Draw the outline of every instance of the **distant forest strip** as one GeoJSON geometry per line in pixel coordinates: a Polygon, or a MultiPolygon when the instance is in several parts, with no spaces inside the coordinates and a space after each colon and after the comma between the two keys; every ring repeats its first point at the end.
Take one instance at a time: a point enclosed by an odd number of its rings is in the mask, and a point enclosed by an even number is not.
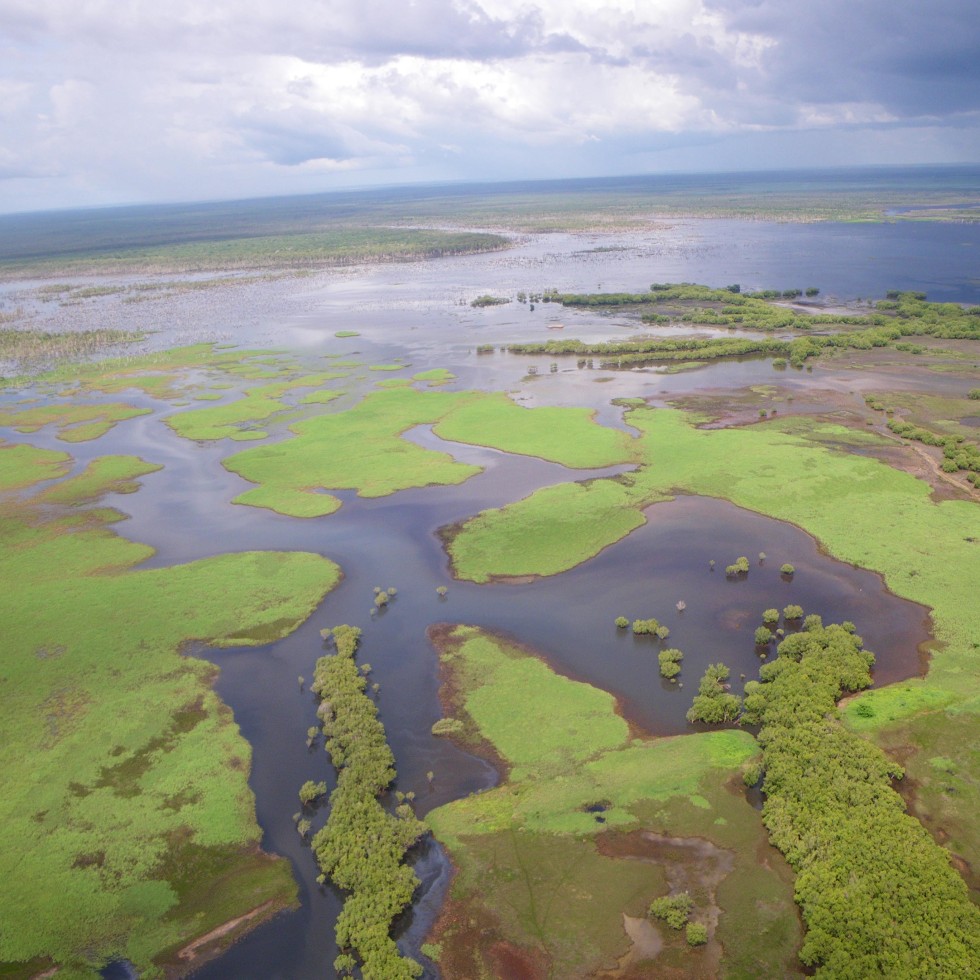
{"type": "Polygon", "coordinates": [[[677,216],[758,218],[781,221],[976,221],[980,216],[976,166],[924,168],[865,168],[763,173],[627,176],[604,178],[384,188],[248,200],[149,205],[7,215],[0,215],[0,264],[13,260],[83,252],[251,237],[305,234],[346,227],[417,226],[499,228],[514,232],[637,229],[660,218],[677,216]]]}
{"type": "Polygon", "coordinates": [[[294,269],[350,265],[368,262],[391,262],[499,250],[511,245],[506,237],[489,233],[415,228],[365,227],[335,227],[321,231],[228,237],[212,232],[210,237],[181,238],[176,231],[171,242],[153,243],[150,231],[148,241],[140,242],[136,235],[130,241],[114,242],[111,227],[94,233],[92,238],[52,237],[49,252],[36,248],[12,254],[9,246],[0,253],[0,279],[10,279],[31,276],[134,273],[187,273],[223,270],[294,269]]]}
{"type": "MultiPolygon", "coordinates": [[[[573,339],[508,345],[512,353],[597,356],[602,367],[608,368],[655,361],[726,358],[758,354],[787,358],[795,367],[826,350],[901,346],[903,338],[929,336],[944,339],[980,339],[980,307],[965,307],[952,303],[929,303],[921,293],[896,292],[875,304],[875,312],[865,315],[810,314],[775,306],[769,301],[783,294],[773,292],[745,295],[733,291],[689,284],[653,284],[649,293],[629,294],[542,294],[547,300],[571,306],[601,307],[680,303],[668,312],[642,315],[644,321],[655,325],[681,323],[730,327],[769,333],[778,330],[807,331],[806,336],[789,340],[770,338],[661,338],[654,336],[636,337],[626,341],[586,343],[573,339]],[[837,332],[813,333],[813,327],[837,328],[837,332]],[[707,302],[716,304],[710,307],[695,304],[707,302]]],[[[912,352],[920,352],[912,345],[907,345],[912,352]]]]}
{"type": "Polygon", "coordinates": [[[763,819],[773,841],[797,872],[796,893],[808,931],[799,958],[819,976],[957,978],[976,975],[980,965],[980,913],[971,901],[965,883],[950,864],[949,855],[905,809],[902,797],[892,789],[891,780],[903,776],[901,768],[870,742],[842,726],[835,707],[843,692],[868,688],[874,656],[865,650],[851,623],[824,627],[817,617],[808,617],[804,631],[788,635],[779,645],[777,658],[760,667],[761,682],[746,683],[743,722],[762,725],[757,738],[763,749],[764,783],[763,819]]]}

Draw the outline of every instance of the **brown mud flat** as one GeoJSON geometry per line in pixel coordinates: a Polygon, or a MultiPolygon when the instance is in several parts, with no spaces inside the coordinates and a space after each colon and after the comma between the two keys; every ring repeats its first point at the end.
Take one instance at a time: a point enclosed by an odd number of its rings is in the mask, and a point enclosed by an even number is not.
{"type": "MultiPolygon", "coordinates": [[[[697,904],[692,920],[708,926],[709,941],[697,954],[697,961],[684,970],[683,976],[716,976],[720,967],[723,949],[714,936],[721,912],[716,893],[718,885],[735,869],[735,854],[702,837],[675,837],[646,830],[638,830],[623,834],[601,835],[596,841],[598,852],[615,859],[631,859],[651,862],[661,867],[667,880],[669,894],[688,892],[697,904]]],[[[632,948],[620,962],[620,969],[599,974],[600,977],[620,980],[624,977],[666,975],[652,965],[651,957],[646,957],[645,972],[639,973],[642,952],[634,938],[632,948]]],[[[663,938],[667,928],[658,924],[654,926],[663,938]]]]}
{"type": "Polygon", "coordinates": [[[503,936],[499,921],[478,900],[467,897],[457,898],[449,896],[428,940],[444,947],[439,960],[440,973],[447,980],[473,980],[490,975],[498,980],[546,980],[550,975],[550,964],[543,952],[519,947],[510,942],[503,936]]]}
{"type": "Polygon", "coordinates": [[[283,910],[284,905],[274,900],[270,900],[239,916],[234,918],[210,931],[179,950],[169,963],[164,965],[164,974],[170,980],[183,977],[221,954],[232,944],[242,938],[255,928],[283,910]]]}

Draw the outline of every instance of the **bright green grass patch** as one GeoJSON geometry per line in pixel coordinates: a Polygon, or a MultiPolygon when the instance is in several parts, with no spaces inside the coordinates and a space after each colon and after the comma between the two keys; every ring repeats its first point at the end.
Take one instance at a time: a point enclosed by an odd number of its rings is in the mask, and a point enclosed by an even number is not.
{"type": "Polygon", "coordinates": [[[112,395],[130,389],[140,390],[155,397],[167,398],[175,395],[178,382],[177,375],[194,368],[212,368],[220,370],[230,370],[253,358],[264,356],[267,352],[251,350],[222,350],[211,344],[199,344],[137,356],[110,358],[98,362],[66,365],[31,378],[12,378],[1,382],[6,386],[16,386],[36,382],[70,386],[72,390],[63,394],[77,395],[96,391],[112,395]]]}
{"type": "Polygon", "coordinates": [[[412,377],[412,381],[419,382],[425,382],[431,387],[441,386],[455,380],[456,376],[448,370],[443,368],[436,368],[417,373],[412,377]]]}
{"type": "Polygon", "coordinates": [[[455,462],[449,455],[425,449],[399,437],[402,432],[419,424],[432,424],[457,405],[481,395],[393,389],[375,392],[347,412],[316,417],[291,425],[295,437],[275,445],[247,450],[222,461],[226,468],[261,486],[262,494],[250,490],[236,498],[235,502],[267,507],[290,516],[300,516],[302,496],[313,498],[307,503],[313,515],[328,513],[338,505],[335,497],[315,492],[319,489],[354,489],[364,497],[383,496],[408,487],[458,484],[480,471],[479,467],[455,462]]]}
{"type": "Polygon", "coordinates": [[[591,468],[608,466],[630,461],[632,441],[626,433],[601,426],[594,422],[594,413],[590,409],[541,407],[530,409],[522,407],[503,394],[493,394],[461,407],[435,426],[436,435],[448,440],[493,447],[509,452],[533,456],[578,468],[591,468]]]}
{"type": "Polygon", "coordinates": [[[325,389],[308,393],[300,398],[300,404],[327,404],[345,393],[342,391],[325,389]]]}
{"type": "Polygon", "coordinates": [[[82,473],[49,487],[40,494],[38,499],[48,503],[79,504],[95,500],[110,492],[119,493],[132,493],[139,489],[138,477],[161,470],[161,465],[147,462],[137,457],[120,455],[98,457],[90,462],[82,473]]]}
{"type": "Polygon", "coordinates": [[[544,488],[505,508],[484,511],[463,523],[458,530],[449,529],[447,548],[456,577],[477,582],[486,582],[495,577],[556,574],[589,559],[646,522],[642,512],[634,507],[630,488],[620,481],[612,479],[563,484],[544,488]]]}
{"type": "Polygon", "coordinates": [[[469,738],[485,739],[513,767],[505,784],[438,809],[429,818],[438,834],[454,841],[464,834],[494,832],[515,825],[548,832],[593,834],[608,826],[636,823],[628,808],[638,801],[693,794],[708,769],[734,770],[758,752],[753,736],[741,731],[726,731],[645,742],[630,742],[628,726],[616,713],[613,697],[590,686],[555,674],[546,664],[472,627],[457,627],[440,652],[444,663],[451,669],[462,699],[458,707],[469,738]],[[600,825],[584,807],[601,799],[610,804],[600,825]]]}
{"type": "MultiPolygon", "coordinates": [[[[227,438],[239,441],[263,439],[268,433],[254,427],[254,423],[261,422],[292,407],[280,399],[295,389],[317,387],[331,380],[347,377],[347,372],[335,371],[300,376],[248,390],[243,397],[227,404],[191,410],[173,415],[166,419],[167,424],[176,432],[185,438],[201,441],[227,438]]],[[[337,397],[339,393],[331,392],[330,397],[337,397]]]]}
{"type": "Polygon", "coordinates": [[[385,378],[374,382],[374,387],[383,389],[388,388],[410,387],[413,381],[408,378],[385,378]]]}
{"type": "Polygon", "coordinates": [[[341,339],[346,338],[350,338],[359,337],[360,333],[356,331],[348,330],[343,330],[335,332],[334,336],[341,339]]]}
{"type": "Polygon", "coordinates": [[[387,365],[373,365],[369,366],[369,371],[382,372],[392,372],[405,369],[408,365],[400,364],[389,364],[387,365]]]}
{"type": "Polygon", "coordinates": [[[247,392],[244,397],[227,404],[191,410],[170,416],[164,420],[177,434],[185,438],[200,441],[228,438],[237,440],[248,437],[250,425],[263,421],[287,408],[286,404],[275,397],[269,397],[265,392],[266,388],[257,388],[247,392]]]}
{"type": "MultiPolygon", "coordinates": [[[[516,652],[475,630],[457,654],[446,654],[444,660],[452,664],[457,678],[469,692],[465,697],[464,706],[481,733],[513,767],[510,779],[517,780],[530,771],[558,773],[575,766],[600,751],[622,746],[628,738],[628,726],[615,712],[615,699],[607,693],[556,674],[540,660],[516,652]]],[[[467,635],[459,629],[457,638],[467,635]]]]}
{"type": "MultiPolygon", "coordinates": [[[[563,570],[597,553],[606,542],[593,530],[619,507],[632,511],[638,527],[641,508],[675,490],[719,497],[760,513],[792,522],[816,536],[833,556],[882,573],[893,592],[931,607],[937,636],[947,647],[933,658],[926,692],[902,705],[897,698],[880,721],[892,720],[898,707],[912,713],[924,704],[978,697],[980,690],[973,639],[980,634],[980,609],[974,584],[980,580],[980,548],[977,544],[980,506],[961,500],[933,501],[929,485],[876,460],[832,451],[805,438],[800,420],[770,422],[736,429],[698,430],[681,411],[633,408],[627,420],[642,431],[637,450],[647,462],[633,475],[629,494],[613,480],[594,480],[589,486],[609,485],[595,495],[547,488],[514,505],[482,514],[462,526],[448,547],[459,575],[480,579],[490,569],[507,568],[506,575],[543,574],[542,569],[563,570]],[[523,547],[520,535],[534,513],[536,522],[554,520],[559,508],[546,506],[567,497],[579,504],[560,534],[539,531],[549,546],[549,564],[541,562],[540,549],[523,547]]],[[[816,436],[822,440],[848,439],[848,429],[821,423],[816,436]]],[[[870,697],[891,698],[883,692],[870,697]]]]}
{"type": "MultiPolygon", "coordinates": [[[[339,577],[337,566],[315,554],[237,553],[170,568],[130,571],[153,550],[121,539],[105,527],[114,511],[76,511],[62,517],[49,509],[59,493],[52,489],[43,512],[22,503],[0,502],[0,614],[3,618],[4,733],[0,753],[5,789],[0,805],[4,833],[0,848],[0,963],[23,962],[44,956],[88,972],[111,957],[128,957],[149,977],[153,958],[262,903],[278,908],[293,899],[288,870],[254,852],[260,837],[248,784],[249,750],[211,686],[215,668],[177,653],[189,640],[225,645],[266,643],[287,633],[306,617],[339,577]]],[[[74,503],[125,473],[127,480],[146,465],[130,458],[113,457],[65,484],[74,503]]],[[[17,446],[18,455],[33,454],[37,465],[58,465],[52,454],[17,446]]],[[[20,459],[9,478],[30,471],[30,459],[20,459]]]]}
{"type": "Polygon", "coordinates": [[[65,453],[53,450],[43,450],[27,445],[8,444],[0,440],[0,490],[15,490],[28,487],[44,481],[64,476],[70,469],[70,457],[65,453]]]}
{"type": "Polygon", "coordinates": [[[141,409],[121,403],[87,405],[69,404],[54,404],[19,410],[0,410],[0,425],[9,426],[23,433],[34,433],[49,425],[57,427],[57,439],[68,442],[80,442],[97,438],[110,430],[118,422],[148,414],[151,409],[141,409]]]}

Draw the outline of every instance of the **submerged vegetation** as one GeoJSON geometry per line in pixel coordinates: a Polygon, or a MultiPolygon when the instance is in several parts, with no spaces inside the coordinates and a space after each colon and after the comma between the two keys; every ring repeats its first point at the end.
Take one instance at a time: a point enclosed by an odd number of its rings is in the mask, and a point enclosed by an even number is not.
{"type": "Polygon", "coordinates": [[[336,653],[318,660],[311,688],[322,700],[320,714],[328,752],[338,772],[337,785],[330,797],[328,823],[313,837],[312,846],[322,872],[347,895],[336,925],[337,944],[342,952],[334,968],[345,973],[354,965],[347,950],[356,951],[365,980],[402,980],[419,976],[423,970],[417,962],[401,955],[389,934],[393,920],[410,902],[419,880],[403,860],[407,851],[427,830],[408,808],[399,808],[398,816],[388,813],[377,799],[395,778],[394,760],[374,703],[365,693],[366,683],[354,660],[361,630],[343,624],[327,632],[336,645],[336,653]]]}

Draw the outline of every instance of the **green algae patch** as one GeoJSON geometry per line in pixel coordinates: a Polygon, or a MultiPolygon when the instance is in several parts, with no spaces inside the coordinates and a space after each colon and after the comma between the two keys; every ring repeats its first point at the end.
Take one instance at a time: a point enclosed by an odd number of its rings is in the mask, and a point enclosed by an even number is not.
{"type": "Polygon", "coordinates": [[[49,480],[64,476],[70,469],[71,458],[68,454],[54,450],[43,450],[29,445],[11,444],[0,440],[0,491],[19,490],[49,480]]]}
{"type": "Polygon", "coordinates": [[[382,365],[373,365],[369,366],[369,371],[380,372],[393,372],[403,370],[407,367],[407,365],[401,364],[386,364],[382,365]]]}
{"type": "Polygon", "coordinates": [[[359,337],[360,333],[356,331],[348,330],[343,330],[335,332],[334,336],[339,339],[359,337]]]}
{"type": "Polygon", "coordinates": [[[594,412],[588,409],[539,407],[530,409],[520,406],[503,394],[492,394],[461,407],[435,426],[433,431],[444,439],[500,449],[504,451],[537,457],[574,468],[597,468],[627,462],[631,459],[632,439],[625,433],[594,423],[594,412]]]}
{"type": "MultiPolygon", "coordinates": [[[[0,752],[5,788],[0,810],[5,829],[0,848],[0,964],[25,964],[43,958],[75,975],[91,975],[109,959],[128,958],[146,976],[193,939],[255,909],[257,922],[294,901],[295,891],[287,865],[259,852],[260,833],[249,788],[250,749],[210,685],[217,671],[210,663],[178,654],[190,642],[224,646],[266,643],[286,634],[304,620],[339,579],[338,566],[315,554],[235,553],[171,568],[132,570],[153,551],[109,531],[117,511],[63,508],[59,501],[76,504],[148,470],[149,465],[132,457],[110,457],[94,461],[82,474],[44,491],[44,506],[7,496],[0,498],[0,573],[5,584],[0,601],[5,627],[2,662],[5,726],[0,752]]],[[[27,446],[12,472],[61,462],[27,446]]]]}
{"type": "Polygon", "coordinates": [[[139,489],[138,477],[162,470],[162,465],[150,463],[134,456],[118,455],[99,457],[89,463],[84,471],[41,492],[36,499],[43,502],[75,505],[94,501],[109,493],[133,493],[139,489]]]}
{"type": "MultiPolygon", "coordinates": [[[[666,875],[691,874],[705,902],[705,871],[720,852],[726,854],[725,895],[714,882],[710,900],[720,903],[725,958],[758,964],[765,975],[783,975],[799,940],[789,869],[765,842],[765,832],[744,797],[723,787],[725,778],[759,756],[755,740],[745,732],[729,731],[654,740],[634,737],[609,694],[557,674],[535,656],[473,627],[439,627],[434,634],[446,683],[441,693],[446,711],[463,724],[457,738],[508,768],[506,778],[498,787],[437,808],[426,819],[448,849],[459,872],[437,933],[446,949],[441,964],[453,975],[494,975],[494,949],[503,944],[539,965],[542,975],[583,976],[611,967],[630,950],[622,917],[644,918],[651,900],[668,889],[666,875]],[[668,834],[682,834],[680,844],[695,856],[674,869],[660,851],[668,834]],[[746,905],[739,899],[745,894],[765,896],[765,902],[746,905]],[[767,852],[765,867],[756,859],[760,848],[767,852]]],[[[698,962],[668,942],[669,963],[695,972],[698,962]]]]}
{"type": "Polygon", "coordinates": [[[374,387],[382,389],[391,388],[410,387],[413,381],[408,378],[385,378],[374,382],[374,387]]]}
{"type": "Polygon", "coordinates": [[[44,405],[28,409],[0,411],[0,425],[11,427],[22,433],[34,433],[52,424],[57,430],[57,439],[68,442],[79,442],[93,440],[103,435],[121,421],[148,414],[151,409],[142,409],[120,403],[105,403],[89,405],[69,404],[44,405]]]}

